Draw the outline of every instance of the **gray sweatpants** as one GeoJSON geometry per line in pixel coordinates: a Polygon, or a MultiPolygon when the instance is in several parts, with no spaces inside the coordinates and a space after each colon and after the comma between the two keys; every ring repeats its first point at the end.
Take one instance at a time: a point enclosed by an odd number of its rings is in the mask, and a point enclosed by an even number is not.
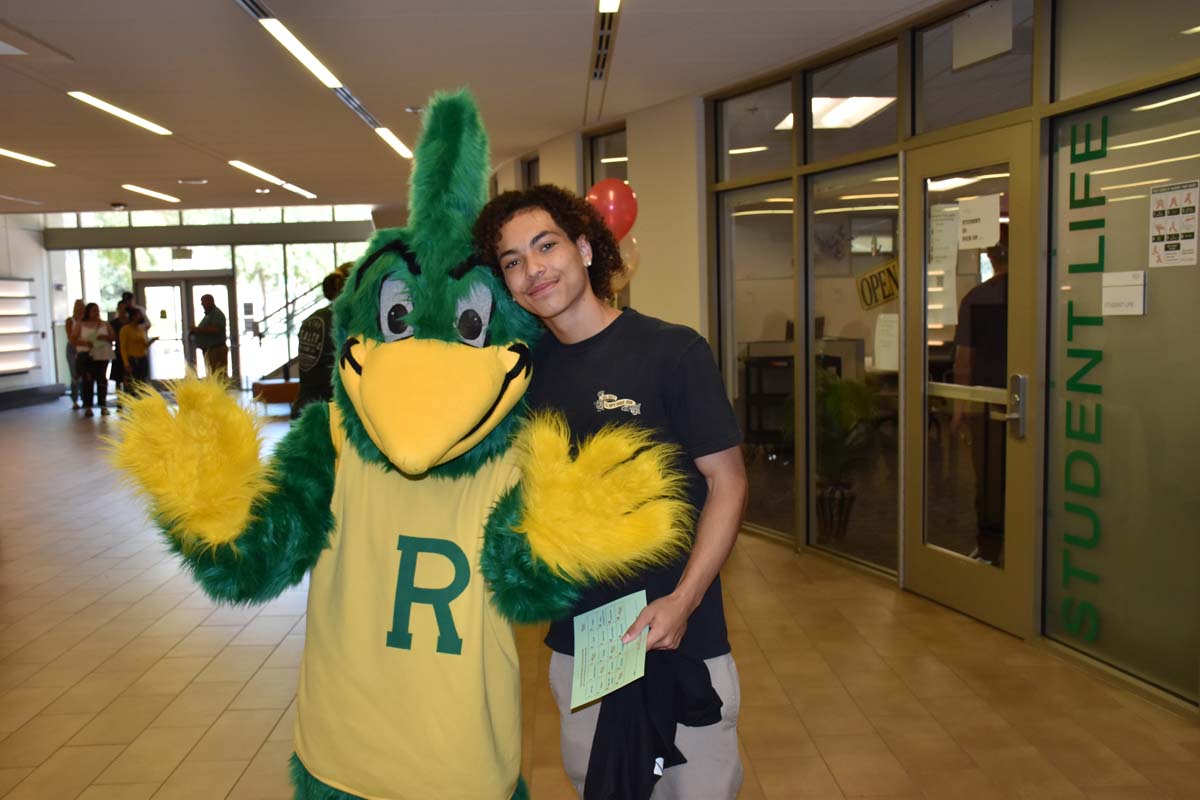
{"type": "MultiPolygon", "coordinates": [[[[653,800],[735,800],[742,784],[743,774],[738,748],[736,727],[740,706],[740,687],[736,667],[731,654],[705,660],[715,690],[722,701],[722,718],[717,724],[701,727],[677,726],[675,744],[687,759],[687,763],[666,770],[654,789],[653,800]]],[[[572,713],[570,704],[574,657],[553,652],[549,668],[550,686],[560,712],[561,725],[560,736],[564,770],[582,798],[590,752],[601,703],[594,703],[572,713]]]]}

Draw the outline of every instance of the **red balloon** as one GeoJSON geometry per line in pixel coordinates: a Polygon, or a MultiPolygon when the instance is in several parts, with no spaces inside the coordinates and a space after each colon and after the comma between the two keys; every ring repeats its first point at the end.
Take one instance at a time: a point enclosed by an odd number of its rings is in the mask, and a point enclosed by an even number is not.
{"type": "Polygon", "coordinates": [[[614,178],[607,178],[596,183],[587,193],[586,199],[599,212],[615,238],[619,241],[627,234],[634,224],[637,214],[637,199],[633,191],[624,181],[614,178]]]}

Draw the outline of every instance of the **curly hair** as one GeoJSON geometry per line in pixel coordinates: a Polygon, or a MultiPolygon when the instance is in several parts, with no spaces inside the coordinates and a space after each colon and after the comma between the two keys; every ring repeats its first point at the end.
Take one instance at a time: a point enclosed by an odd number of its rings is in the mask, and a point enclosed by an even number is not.
{"type": "Polygon", "coordinates": [[[613,297],[612,282],[614,277],[623,267],[619,247],[615,238],[595,208],[583,199],[557,186],[542,184],[520,191],[508,191],[491,200],[483,209],[474,226],[473,233],[477,252],[503,281],[503,275],[496,255],[502,227],[519,212],[539,208],[545,211],[573,242],[583,235],[591,246],[593,258],[588,274],[593,293],[601,300],[608,301],[613,297]]]}

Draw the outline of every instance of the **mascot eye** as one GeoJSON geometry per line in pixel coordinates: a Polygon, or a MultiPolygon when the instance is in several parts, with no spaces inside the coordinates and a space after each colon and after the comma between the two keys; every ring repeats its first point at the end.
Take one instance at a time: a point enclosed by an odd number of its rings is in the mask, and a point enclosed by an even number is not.
{"type": "Polygon", "coordinates": [[[410,289],[403,281],[395,278],[388,278],[383,282],[380,292],[380,327],[385,342],[391,342],[410,337],[415,333],[408,317],[413,309],[410,289]]]}
{"type": "Polygon", "coordinates": [[[471,288],[467,296],[458,301],[456,309],[456,328],[461,341],[475,347],[484,347],[487,340],[487,330],[493,306],[493,298],[490,290],[485,283],[476,283],[471,288]]]}

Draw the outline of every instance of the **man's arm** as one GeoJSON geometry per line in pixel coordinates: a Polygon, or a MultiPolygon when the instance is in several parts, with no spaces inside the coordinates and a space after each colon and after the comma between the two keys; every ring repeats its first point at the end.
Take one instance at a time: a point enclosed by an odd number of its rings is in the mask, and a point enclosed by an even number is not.
{"type": "Polygon", "coordinates": [[[636,637],[645,626],[650,625],[647,649],[676,649],[682,640],[690,616],[698,606],[728,557],[736,540],[748,493],[748,483],[740,447],[735,446],[694,460],[696,465],[708,483],[708,495],[697,522],[695,542],[679,583],[671,594],[655,600],[644,609],[621,640],[626,643],[636,637]]]}

